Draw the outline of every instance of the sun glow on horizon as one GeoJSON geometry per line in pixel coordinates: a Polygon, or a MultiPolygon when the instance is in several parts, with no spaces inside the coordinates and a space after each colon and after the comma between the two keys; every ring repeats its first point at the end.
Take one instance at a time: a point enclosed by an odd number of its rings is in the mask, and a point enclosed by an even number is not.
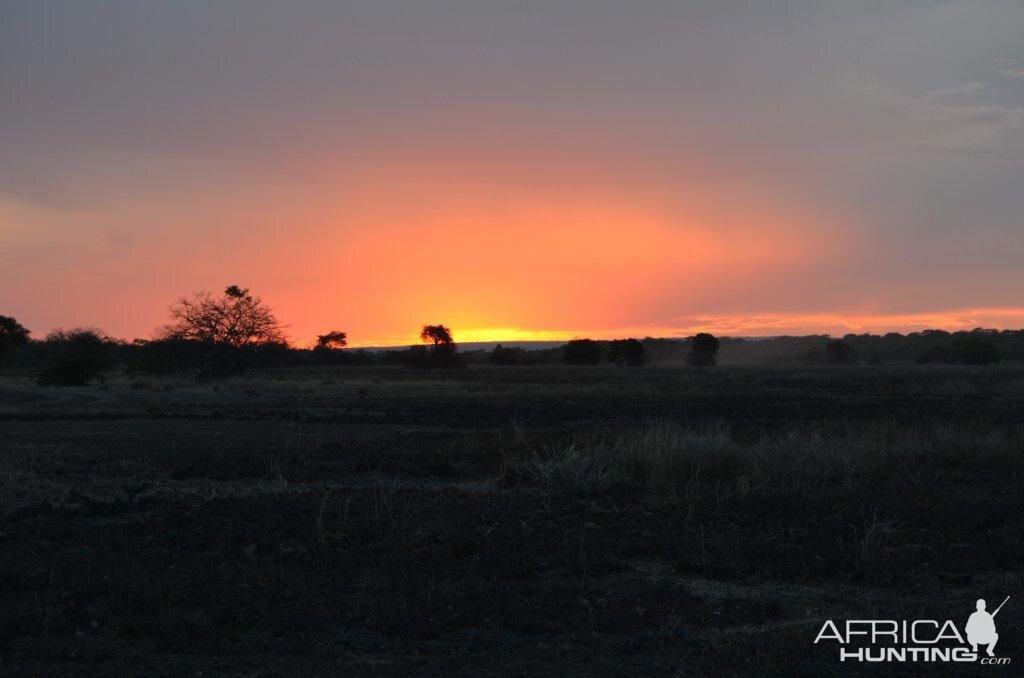
{"type": "MultiPolygon", "coordinates": [[[[931,329],[950,331],[967,331],[980,327],[1002,330],[1024,328],[1024,307],[958,309],[924,313],[891,314],[787,313],[759,313],[728,315],[707,315],[679,318],[679,324],[660,326],[643,326],[623,328],[559,329],[532,329],[520,327],[451,327],[455,343],[534,342],[563,341],[579,338],[606,340],[629,338],[685,338],[700,332],[709,332],[718,336],[747,337],[755,338],[788,335],[821,335],[841,336],[850,334],[898,332],[904,334],[931,329]]],[[[403,347],[421,343],[417,332],[404,336],[354,341],[349,345],[353,348],[403,347]]]]}

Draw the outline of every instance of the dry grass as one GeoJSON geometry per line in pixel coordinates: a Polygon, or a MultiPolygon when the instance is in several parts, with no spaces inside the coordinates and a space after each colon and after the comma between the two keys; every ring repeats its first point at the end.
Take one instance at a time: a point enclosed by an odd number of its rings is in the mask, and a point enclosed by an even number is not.
{"type": "Polygon", "coordinates": [[[872,578],[885,571],[891,562],[893,551],[897,546],[901,532],[894,521],[880,520],[875,515],[871,522],[865,527],[864,532],[857,545],[855,566],[857,573],[864,577],[872,578]]]}
{"type": "Polygon", "coordinates": [[[997,483],[1020,477],[1024,466],[1023,446],[1019,431],[995,431],[985,435],[944,425],[907,429],[888,424],[826,428],[805,427],[779,434],[744,440],[722,426],[686,427],[673,422],[655,421],[626,433],[593,436],[558,447],[547,447],[505,459],[500,479],[506,486],[536,485],[546,491],[591,494],[621,482],[642,485],[652,505],[676,505],[690,508],[733,499],[763,499],[774,496],[807,499],[836,494],[851,495],[884,481],[924,485],[978,467],[991,469],[997,483]]]}

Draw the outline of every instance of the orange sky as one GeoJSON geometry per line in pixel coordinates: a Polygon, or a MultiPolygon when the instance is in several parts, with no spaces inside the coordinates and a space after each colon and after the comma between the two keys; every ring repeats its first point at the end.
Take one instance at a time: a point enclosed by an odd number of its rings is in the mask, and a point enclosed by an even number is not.
{"type": "Polygon", "coordinates": [[[43,265],[22,271],[18,281],[25,293],[13,310],[37,335],[55,326],[94,325],[120,337],[148,336],[164,321],[167,305],[177,296],[195,289],[218,290],[233,282],[249,288],[274,307],[297,345],[309,345],[318,334],[334,329],[348,331],[353,347],[416,343],[421,324],[442,322],[453,328],[457,341],[560,340],[574,337],[685,336],[700,331],[742,336],[853,332],[1024,325],[1024,311],[1016,308],[952,308],[907,312],[852,306],[847,310],[787,309],[783,305],[828,291],[831,276],[869,255],[872,235],[843,227],[842,216],[789,207],[749,186],[743,200],[734,200],[737,188],[695,176],[678,195],[601,169],[600,159],[581,152],[584,162],[563,158],[536,177],[532,155],[508,153],[498,164],[425,151],[396,158],[386,153],[364,162],[357,178],[346,177],[332,166],[333,153],[281,160],[288,180],[258,175],[211,190],[193,185],[173,196],[133,192],[112,211],[83,208],[50,213],[7,203],[0,219],[6,237],[27,243],[48,229],[66,240],[43,265]],[[146,219],[156,236],[132,238],[131,222],[146,219]],[[123,225],[122,236],[94,237],[100,226],[123,225]]]}

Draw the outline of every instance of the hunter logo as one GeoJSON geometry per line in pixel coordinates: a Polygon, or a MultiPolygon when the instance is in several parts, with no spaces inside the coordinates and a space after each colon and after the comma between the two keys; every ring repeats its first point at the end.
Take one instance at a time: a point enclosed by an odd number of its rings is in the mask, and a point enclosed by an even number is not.
{"type": "Polygon", "coordinates": [[[994,657],[994,649],[999,636],[996,630],[994,618],[1008,598],[990,615],[986,610],[986,603],[984,599],[979,599],[976,604],[976,611],[969,618],[966,627],[967,638],[974,652],[977,653],[979,644],[987,647],[987,653],[989,657],[994,657]]]}
{"type": "Polygon", "coordinates": [[[999,636],[996,630],[995,617],[1009,599],[1009,595],[991,614],[987,612],[985,599],[977,599],[975,612],[967,619],[963,635],[954,622],[923,619],[915,620],[847,620],[838,624],[832,620],[827,620],[820,629],[813,644],[835,640],[839,645],[839,660],[865,662],[972,662],[1001,665],[1010,664],[1010,658],[996,657],[994,652],[999,636]],[[987,656],[980,656],[979,647],[983,648],[987,656]]]}

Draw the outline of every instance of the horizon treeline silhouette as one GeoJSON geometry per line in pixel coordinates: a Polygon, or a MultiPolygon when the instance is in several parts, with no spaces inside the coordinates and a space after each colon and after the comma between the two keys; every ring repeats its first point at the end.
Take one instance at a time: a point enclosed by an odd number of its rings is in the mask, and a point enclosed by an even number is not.
{"type": "Polygon", "coordinates": [[[13,317],[0,315],[0,366],[13,365],[29,369],[40,385],[83,385],[119,365],[130,374],[174,375],[187,373],[203,379],[219,379],[260,367],[332,365],[394,365],[415,368],[459,368],[474,364],[518,366],[558,363],[573,366],[608,364],[634,368],[653,363],[713,367],[718,364],[720,351],[733,363],[757,363],[841,365],[903,363],[980,365],[1024,360],[1024,330],[978,329],[954,332],[932,329],[906,334],[850,334],[838,339],[826,335],[786,336],[761,339],[721,338],[703,332],[687,338],[572,339],[561,346],[529,349],[498,344],[491,350],[459,351],[452,329],[441,323],[422,325],[419,345],[384,350],[350,349],[347,332],[333,329],[319,336],[311,349],[290,345],[284,326],[261,298],[233,283],[219,296],[203,291],[181,297],[169,306],[170,322],[157,330],[152,339],[121,340],[113,338],[96,328],[55,329],[39,341],[13,317]]]}

